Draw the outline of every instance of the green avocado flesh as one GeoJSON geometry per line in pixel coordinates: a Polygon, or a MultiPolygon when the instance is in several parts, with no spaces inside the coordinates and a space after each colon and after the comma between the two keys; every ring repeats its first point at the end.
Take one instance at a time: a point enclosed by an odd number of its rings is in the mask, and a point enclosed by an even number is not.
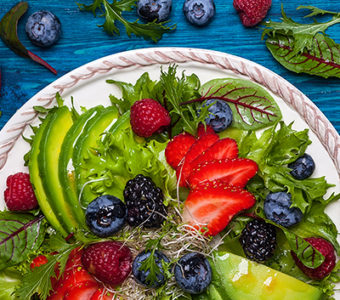
{"type": "Polygon", "coordinates": [[[40,146],[43,135],[46,128],[51,118],[54,113],[51,112],[47,117],[41,124],[39,128],[34,137],[31,149],[29,164],[28,164],[31,182],[33,186],[36,197],[39,204],[40,208],[48,220],[51,225],[58,231],[64,235],[68,234],[59,221],[52,208],[49,202],[43,185],[42,178],[39,171],[39,163],[38,158],[40,151],[40,146]]]}
{"type": "MultiPolygon", "coordinates": [[[[67,133],[73,123],[71,113],[67,107],[59,107],[51,117],[45,128],[40,144],[40,152],[38,156],[38,163],[39,171],[43,186],[49,203],[54,212],[56,212],[56,217],[66,230],[68,233],[73,232],[77,225],[77,223],[73,216],[70,204],[66,202],[64,197],[63,188],[59,179],[59,169],[58,162],[62,144],[67,133]]],[[[44,212],[47,219],[49,220],[49,214],[44,212]]]]}
{"type": "Polygon", "coordinates": [[[202,294],[191,297],[196,300],[213,299],[236,300],[311,300],[322,299],[322,291],[297,279],[258,263],[254,262],[242,257],[226,252],[215,252],[214,258],[211,262],[213,276],[212,281],[207,290],[202,294]]]}
{"type": "MultiPolygon", "coordinates": [[[[97,143],[103,133],[110,130],[117,119],[119,115],[118,110],[114,107],[107,107],[89,121],[84,128],[82,133],[79,137],[77,141],[74,146],[73,155],[73,164],[74,166],[77,194],[80,195],[80,200],[83,207],[87,207],[87,206],[96,196],[91,190],[87,184],[88,180],[88,175],[85,170],[84,165],[85,166],[87,161],[91,154],[95,153],[95,149],[98,145],[97,143]]],[[[104,135],[102,138],[106,137],[104,135]]]]}
{"type": "Polygon", "coordinates": [[[74,167],[72,157],[73,157],[74,147],[79,138],[83,134],[88,134],[83,130],[89,122],[104,110],[104,106],[97,106],[90,109],[81,115],[74,123],[67,133],[62,144],[59,160],[59,179],[63,190],[65,201],[69,204],[73,214],[76,219],[80,228],[85,228],[85,215],[83,209],[80,207],[78,197],[74,176],[74,167]]]}

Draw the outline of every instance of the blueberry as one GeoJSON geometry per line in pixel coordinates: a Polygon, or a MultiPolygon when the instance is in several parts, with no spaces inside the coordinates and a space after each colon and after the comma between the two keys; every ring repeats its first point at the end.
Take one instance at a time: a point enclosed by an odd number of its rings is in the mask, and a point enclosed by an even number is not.
{"type": "Polygon", "coordinates": [[[213,128],[215,132],[220,132],[227,128],[231,123],[232,121],[232,111],[228,104],[225,101],[221,100],[211,99],[204,102],[202,106],[210,106],[207,110],[211,113],[209,115],[205,120],[205,122],[213,128]]]}
{"type": "Polygon", "coordinates": [[[127,209],[125,204],[119,199],[113,196],[109,195],[104,195],[99,197],[98,197],[89,204],[86,210],[86,223],[91,231],[96,235],[100,237],[107,237],[115,233],[120,230],[123,226],[125,222],[127,214],[127,209]]]}
{"type": "Polygon", "coordinates": [[[150,270],[145,270],[142,268],[142,264],[146,259],[150,257],[151,253],[151,251],[145,251],[146,250],[143,251],[137,255],[133,262],[132,267],[132,272],[137,282],[141,284],[146,286],[155,288],[159,287],[165,283],[165,279],[163,266],[162,262],[164,263],[168,263],[170,262],[166,255],[161,252],[162,251],[155,250],[154,255],[154,259],[159,269],[156,276],[157,280],[152,282],[149,281],[147,277],[150,273],[150,270]]]}
{"type": "Polygon", "coordinates": [[[287,227],[297,224],[301,221],[303,215],[300,209],[295,207],[291,207],[292,202],[290,193],[282,192],[278,192],[274,193],[270,193],[268,194],[264,203],[264,212],[267,218],[278,224],[282,226],[287,227]]]}
{"type": "Polygon", "coordinates": [[[199,294],[203,292],[207,288],[211,281],[212,277],[212,273],[210,264],[208,260],[202,254],[194,252],[184,255],[177,263],[174,269],[175,279],[177,283],[183,291],[192,294],[199,294]]]}
{"type": "Polygon", "coordinates": [[[288,163],[288,167],[292,169],[291,174],[295,179],[302,180],[307,178],[311,176],[315,169],[315,164],[313,158],[309,155],[305,153],[304,155],[300,157],[295,161],[289,164],[288,163]]]}
{"type": "Polygon", "coordinates": [[[160,22],[164,21],[168,19],[171,11],[172,5],[172,0],[139,0],[137,4],[137,12],[139,16],[147,21],[151,22],[155,20],[158,22],[160,22]]]}
{"type": "Polygon", "coordinates": [[[198,26],[203,26],[209,23],[210,19],[211,20],[215,13],[215,5],[213,1],[214,0],[186,0],[183,5],[183,11],[186,18],[191,24],[198,26]]]}
{"type": "Polygon", "coordinates": [[[56,43],[59,39],[61,35],[61,24],[58,18],[52,12],[41,10],[43,11],[38,11],[34,13],[28,18],[25,29],[29,39],[33,42],[32,43],[38,46],[47,48],[51,46],[56,43]]]}

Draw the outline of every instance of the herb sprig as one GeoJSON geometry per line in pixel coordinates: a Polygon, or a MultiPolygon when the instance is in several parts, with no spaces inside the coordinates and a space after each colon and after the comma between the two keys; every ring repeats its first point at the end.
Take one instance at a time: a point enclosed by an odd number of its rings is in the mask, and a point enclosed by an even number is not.
{"type": "Polygon", "coordinates": [[[96,16],[99,10],[102,14],[99,16],[105,17],[105,22],[101,25],[98,26],[103,28],[106,32],[111,35],[120,35],[120,31],[117,26],[117,22],[123,24],[126,30],[127,35],[131,38],[131,34],[142,37],[147,40],[151,40],[157,42],[161,39],[164,33],[168,33],[176,28],[176,25],[167,26],[168,21],[162,22],[156,22],[156,21],[145,23],[141,23],[137,20],[133,22],[128,21],[123,15],[123,12],[131,11],[135,8],[136,4],[136,0],[121,0],[119,1],[115,0],[111,3],[107,0],[93,0],[92,4],[88,5],[77,3],[80,10],[85,11],[90,11],[96,16]]]}

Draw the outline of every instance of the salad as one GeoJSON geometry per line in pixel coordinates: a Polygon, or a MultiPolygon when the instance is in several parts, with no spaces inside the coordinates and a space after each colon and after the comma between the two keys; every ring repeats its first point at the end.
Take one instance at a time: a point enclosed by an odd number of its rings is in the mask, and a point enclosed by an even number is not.
{"type": "Polygon", "coordinates": [[[56,94],[57,105],[50,109],[36,107],[41,121],[25,139],[31,146],[24,158],[28,173],[14,173],[7,178],[7,189],[3,192],[7,208],[0,213],[0,299],[277,299],[334,299],[335,284],[340,281],[340,263],[336,261],[340,251],[337,228],[325,211],[328,205],[338,200],[340,195],[330,192],[334,184],[312,174],[320,162],[309,154],[310,137],[307,129],[300,131],[282,121],[282,113],[274,98],[262,87],[245,79],[217,78],[202,84],[197,75],[178,72],[176,64],[161,69],[159,80],[152,80],[146,71],[134,84],[110,79],[106,83],[121,89],[121,97],[110,95],[111,106],[99,105],[79,110],[66,106],[61,96],[56,94]]]}

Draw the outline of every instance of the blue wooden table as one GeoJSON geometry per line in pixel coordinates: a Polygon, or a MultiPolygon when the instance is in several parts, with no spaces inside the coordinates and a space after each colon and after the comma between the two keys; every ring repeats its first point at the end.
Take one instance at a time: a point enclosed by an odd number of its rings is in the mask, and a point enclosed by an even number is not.
{"type": "MultiPolygon", "coordinates": [[[[173,32],[166,34],[158,44],[135,37],[129,38],[125,35],[123,27],[121,36],[115,37],[108,36],[98,25],[103,23],[103,18],[94,18],[92,14],[87,12],[80,12],[75,0],[46,1],[42,0],[28,0],[29,10],[19,23],[18,28],[18,35],[25,46],[34,53],[40,56],[57,69],[58,74],[54,75],[41,66],[27,59],[19,57],[11,51],[0,41],[0,63],[2,74],[2,82],[0,104],[1,115],[0,120],[0,129],[21,106],[36,93],[59,77],[75,68],[100,57],[127,50],[150,47],[177,46],[203,48],[225,52],[252,60],[268,68],[282,76],[303,92],[313,101],[332,123],[338,132],[340,132],[340,79],[325,79],[313,76],[295,74],[285,69],[275,61],[267,49],[261,37],[262,32],[259,27],[253,28],[245,28],[240,22],[239,18],[232,5],[232,0],[215,0],[216,8],[216,14],[213,20],[207,27],[197,28],[191,25],[186,21],[182,11],[183,0],[174,0],[171,16],[172,22],[177,24],[177,29],[173,32]],[[58,16],[62,23],[63,34],[58,44],[49,49],[42,49],[31,44],[26,35],[24,28],[28,16],[34,12],[43,9],[50,10],[58,16]]],[[[274,0],[267,17],[277,21],[281,15],[281,3],[283,4],[287,15],[298,21],[302,21],[302,17],[306,12],[295,10],[298,5],[313,5],[327,10],[340,11],[340,0],[305,0],[274,0]]],[[[18,1],[12,0],[0,0],[0,19],[18,1]]],[[[340,23],[330,28],[327,32],[336,42],[340,43],[340,23]]],[[[91,0],[78,0],[82,2],[89,4],[91,0]]],[[[128,17],[136,18],[135,13],[131,13],[128,17]]]]}

